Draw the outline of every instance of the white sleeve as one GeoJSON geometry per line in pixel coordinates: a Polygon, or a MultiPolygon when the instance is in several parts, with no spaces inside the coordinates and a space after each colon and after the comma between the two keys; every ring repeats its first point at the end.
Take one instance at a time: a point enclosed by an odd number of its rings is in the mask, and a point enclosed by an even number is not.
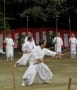
{"type": "Polygon", "coordinates": [[[76,45],[77,43],[77,38],[76,40],[76,45]]]}
{"type": "Polygon", "coordinates": [[[45,48],[44,51],[45,51],[45,55],[51,56],[55,56],[56,54],[56,52],[55,51],[51,51],[51,50],[45,48]]]}
{"type": "Polygon", "coordinates": [[[71,38],[69,38],[69,42],[71,43],[71,38]]]}
{"type": "Polygon", "coordinates": [[[53,43],[57,42],[56,41],[56,36],[53,40],[53,43]]]}
{"type": "Polygon", "coordinates": [[[36,45],[34,39],[33,39],[32,43],[33,41],[33,46],[35,49],[36,45]]]}
{"type": "Polygon", "coordinates": [[[14,43],[13,39],[11,39],[12,43],[13,46],[14,44],[14,43]]]}
{"type": "Polygon", "coordinates": [[[8,42],[7,41],[7,38],[5,38],[4,43],[8,42]]]}
{"type": "Polygon", "coordinates": [[[63,45],[63,41],[61,37],[61,45],[63,45]]]}
{"type": "Polygon", "coordinates": [[[28,36],[26,36],[24,42],[27,42],[28,36]]]}
{"type": "Polygon", "coordinates": [[[25,42],[22,46],[22,51],[24,52],[25,51],[27,46],[26,46],[25,42]]]}

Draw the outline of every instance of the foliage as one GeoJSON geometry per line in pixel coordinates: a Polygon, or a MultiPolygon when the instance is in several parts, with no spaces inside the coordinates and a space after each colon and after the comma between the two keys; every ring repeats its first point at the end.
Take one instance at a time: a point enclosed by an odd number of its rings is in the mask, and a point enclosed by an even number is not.
{"type": "Polygon", "coordinates": [[[49,48],[55,47],[54,46],[53,40],[56,35],[56,34],[57,33],[53,32],[49,35],[48,33],[47,36],[47,43],[46,47],[49,48]]]}
{"type": "MultiPolygon", "coordinates": [[[[35,26],[33,27],[38,26],[55,26],[55,18],[57,17],[58,19],[62,18],[60,19],[63,20],[64,23],[64,17],[65,18],[68,18],[70,16],[71,18],[76,15],[77,15],[77,0],[5,0],[6,2],[6,15],[9,19],[10,18],[9,20],[7,20],[11,28],[12,27],[24,27],[26,26],[25,22],[26,24],[27,18],[25,17],[29,16],[29,25],[30,27],[35,26]],[[11,19],[12,18],[16,18],[15,19],[11,19]]],[[[2,14],[3,10],[3,0],[0,0],[0,9],[1,7],[0,11],[2,14]]],[[[62,26],[65,24],[59,21],[61,27],[62,26]]],[[[66,20],[65,22],[67,22],[66,20]]]]}

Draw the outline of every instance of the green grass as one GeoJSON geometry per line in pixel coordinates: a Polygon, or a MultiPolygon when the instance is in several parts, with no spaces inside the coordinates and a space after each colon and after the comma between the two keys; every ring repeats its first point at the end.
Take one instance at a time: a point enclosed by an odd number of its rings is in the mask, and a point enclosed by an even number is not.
{"type": "MultiPolygon", "coordinates": [[[[31,86],[21,87],[21,79],[24,72],[28,66],[22,67],[16,67],[15,70],[15,82],[16,90],[67,90],[68,80],[71,76],[72,79],[72,83],[71,90],[77,90],[77,60],[75,59],[76,60],[72,60],[69,58],[65,58],[62,60],[52,59],[47,57],[45,60],[45,62],[52,71],[54,75],[52,80],[51,81],[50,80],[51,84],[41,84],[34,82],[35,83],[31,86]]],[[[4,55],[0,55],[0,90],[14,90],[13,85],[13,69],[12,65],[13,66],[11,62],[9,62],[11,61],[7,62],[5,57],[4,55]]],[[[19,55],[20,56],[15,56],[15,61],[17,61],[17,59],[21,56],[19,55]]]]}

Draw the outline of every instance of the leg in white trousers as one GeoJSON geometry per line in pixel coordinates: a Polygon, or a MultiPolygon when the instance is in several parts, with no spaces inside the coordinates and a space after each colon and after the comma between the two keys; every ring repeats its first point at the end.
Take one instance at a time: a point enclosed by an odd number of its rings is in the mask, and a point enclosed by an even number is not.
{"type": "Polygon", "coordinates": [[[21,65],[26,65],[29,59],[30,55],[31,54],[23,54],[23,55],[16,63],[16,64],[21,65]]]}
{"type": "Polygon", "coordinates": [[[22,78],[25,83],[25,85],[31,85],[33,82],[35,78],[37,72],[36,67],[38,65],[30,65],[26,72],[24,74],[22,78]]]}

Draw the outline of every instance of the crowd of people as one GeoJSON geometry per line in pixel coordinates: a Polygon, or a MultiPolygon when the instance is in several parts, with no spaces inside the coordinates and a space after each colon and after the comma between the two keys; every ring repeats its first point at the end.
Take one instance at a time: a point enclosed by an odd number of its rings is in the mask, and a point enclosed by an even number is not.
{"type": "MultiPolygon", "coordinates": [[[[24,86],[28,85],[32,85],[34,81],[36,76],[38,76],[39,81],[38,79],[38,81],[41,83],[48,83],[49,80],[52,79],[53,74],[52,72],[44,62],[44,59],[45,55],[51,56],[52,57],[56,57],[60,59],[62,58],[62,51],[63,41],[61,37],[59,31],[56,35],[53,40],[53,42],[55,46],[55,50],[53,51],[49,49],[46,48],[46,41],[44,40],[39,41],[39,45],[36,45],[33,37],[31,33],[32,32],[28,32],[28,34],[25,38],[24,42],[22,46],[22,51],[23,53],[19,60],[17,60],[16,65],[18,66],[27,65],[25,64],[29,63],[29,65],[27,69],[22,77],[22,84],[20,85],[24,86]]],[[[12,39],[10,34],[9,33],[8,37],[5,38],[6,48],[6,53],[7,61],[11,60],[12,62],[14,55],[14,43],[13,39],[12,39]]],[[[71,54],[71,58],[76,58],[76,54],[77,40],[74,33],[72,33],[70,39],[69,37],[69,42],[71,54]]]]}

